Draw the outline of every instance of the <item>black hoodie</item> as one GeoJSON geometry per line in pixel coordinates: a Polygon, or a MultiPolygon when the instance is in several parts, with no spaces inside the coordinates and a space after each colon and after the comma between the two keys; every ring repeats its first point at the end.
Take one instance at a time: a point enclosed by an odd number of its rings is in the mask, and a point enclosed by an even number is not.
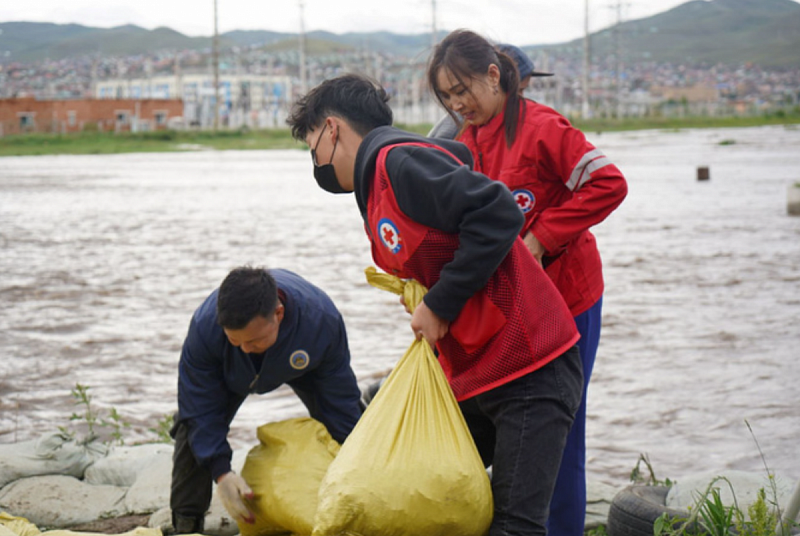
{"type": "Polygon", "coordinates": [[[363,219],[368,227],[367,202],[375,174],[376,161],[379,151],[387,145],[412,142],[438,145],[459,158],[459,163],[442,150],[426,147],[402,146],[391,150],[386,160],[386,167],[399,208],[409,218],[417,223],[449,233],[458,234],[460,243],[452,261],[442,268],[439,281],[430,289],[424,300],[427,306],[439,316],[449,321],[454,321],[468,299],[486,285],[489,279],[509,252],[524,223],[524,218],[510,192],[504,184],[472,170],[473,160],[467,147],[459,142],[448,140],[427,138],[387,126],[374,129],[362,141],[356,157],[354,175],[354,186],[357,203],[363,219]]]}

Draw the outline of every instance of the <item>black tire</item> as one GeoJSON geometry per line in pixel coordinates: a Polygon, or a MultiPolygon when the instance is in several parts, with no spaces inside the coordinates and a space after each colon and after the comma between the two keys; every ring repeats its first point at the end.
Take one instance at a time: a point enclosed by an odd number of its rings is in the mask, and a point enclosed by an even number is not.
{"type": "Polygon", "coordinates": [[[666,512],[670,517],[687,518],[689,512],[666,508],[666,498],[670,488],[665,486],[653,486],[633,485],[625,488],[616,494],[611,503],[606,527],[609,536],[653,536],[655,520],[666,512]]]}

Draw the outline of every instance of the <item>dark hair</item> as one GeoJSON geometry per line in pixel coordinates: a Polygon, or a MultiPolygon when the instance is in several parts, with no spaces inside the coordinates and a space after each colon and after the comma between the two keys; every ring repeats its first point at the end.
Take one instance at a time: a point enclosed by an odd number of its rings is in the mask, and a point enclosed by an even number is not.
{"type": "Polygon", "coordinates": [[[245,328],[257,315],[268,319],[276,309],[278,301],[277,286],[275,280],[266,269],[246,266],[235,268],[225,277],[219,289],[217,304],[217,321],[219,325],[225,328],[237,330],[245,328]]]}
{"type": "Polygon", "coordinates": [[[465,80],[473,80],[486,74],[491,64],[497,65],[500,71],[500,85],[506,94],[504,129],[507,146],[511,147],[516,137],[520,109],[522,102],[518,94],[520,81],[518,69],[512,58],[502,52],[481,36],[471,31],[460,29],[452,32],[436,46],[428,64],[428,83],[437,100],[458,123],[458,117],[443,102],[437,87],[437,76],[440,70],[444,68],[451,72],[455,78],[469,90],[470,85],[465,83],[465,80]]]}
{"type": "Polygon", "coordinates": [[[293,106],[291,114],[286,121],[291,128],[292,136],[299,141],[304,141],[308,133],[322,124],[326,117],[335,116],[345,120],[351,128],[361,136],[365,136],[372,130],[380,126],[391,125],[393,118],[392,111],[388,104],[389,96],[379,84],[361,75],[349,74],[324,81],[298,100],[293,106]]]}

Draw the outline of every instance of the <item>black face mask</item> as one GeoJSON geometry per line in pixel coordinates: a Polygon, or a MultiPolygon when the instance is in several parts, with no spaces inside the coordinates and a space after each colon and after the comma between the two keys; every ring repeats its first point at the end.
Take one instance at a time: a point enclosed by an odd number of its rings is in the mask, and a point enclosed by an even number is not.
{"type": "Polygon", "coordinates": [[[320,188],[330,193],[336,194],[349,193],[348,191],[342,188],[336,176],[334,167],[332,163],[338,141],[338,136],[334,145],[329,164],[318,165],[316,157],[316,150],[327,126],[327,122],[319,136],[314,148],[311,152],[314,169],[314,176],[320,188]]]}

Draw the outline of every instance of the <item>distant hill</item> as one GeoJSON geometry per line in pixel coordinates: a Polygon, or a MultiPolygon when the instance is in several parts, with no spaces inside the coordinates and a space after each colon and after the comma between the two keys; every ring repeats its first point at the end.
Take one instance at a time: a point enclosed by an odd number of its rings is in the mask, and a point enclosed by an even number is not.
{"type": "Polygon", "coordinates": [[[47,59],[55,60],[86,55],[134,55],[172,49],[201,49],[211,46],[211,38],[201,37],[189,37],[171,29],[162,27],[150,30],[133,25],[127,25],[107,29],[90,27],[74,24],[63,25],[48,23],[16,22],[0,23],[0,58],[7,50],[11,53],[4,59],[13,61],[32,62],[47,59]]]}
{"type": "MultiPolygon", "coordinates": [[[[0,26],[0,61],[6,60],[26,62],[90,55],[133,55],[168,50],[198,50],[212,47],[212,37],[190,37],[168,28],[149,30],[133,25],[128,25],[105,29],[72,24],[62,25],[50,23],[16,22],[2,22],[0,26]],[[6,50],[10,53],[4,58],[6,50]]],[[[306,33],[309,54],[324,54],[364,48],[410,57],[430,50],[430,34],[402,35],[386,32],[334,34],[330,32],[315,31],[306,33]]],[[[242,47],[261,46],[275,50],[297,49],[298,34],[256,30],[252,31],[236,30],[220,34],[220,46],[225,47],[238,46],[242,47]]]]}
{"type": "MultiPolygon", "coordinates": [[[[667,11],[647,18],[629,21],[594,33],[591,40],[593,58],[610,58],[619,50],[621,60],[627,64],[647,61],[685,63],[722,63],[732,65],[752,62],[768,68],[800,68],[800,4],[791,0],[693,0],[667,11]]],[[[33,61],[83,55],[130,55],[167,50],[205,49],[211,46],[211,37],[189,37],[168,28],[145,29],[131,25],[105,29],[72,24],[62,25],[48,23],[0,22],[0,61],[33,61]]],[[[366,49],[425,59],[430,51],[430,34],[403,35],[386,32],[336,34],[320,30],[306,34],[308,54],[331,54],[347,50],[366,49]]],[[[270,50],[293,50],[297,45],[298,35],[263,30],[251,31],[235,30],[220,35],[221,46],[263,46],[270,50]]],[[[557,45],[525,45],[526,50],[543,49],[578,56],[583,52],[582,38],[557,45]]]]}
{"type": "MultiPolygon", "coordinates": [[[[660,14],[646,18],[627,22],[593,34],[591,38],[592,57],[596,58],[613,56],[619,45],[621,59],[626,62],[654,61],[659,62],[723,64],[740,64],[750,62],[769,68],[800,68],[800,4],[790,0],[693,0],[660,14]]],[[[582,55],[582,38],[564,44],[537,48],[556,49],[582,55]]]]}
{"type": "MultiPolygon", "coordinates": [[[[314,46],[308,46],[308,52],[322,54],[345,50],[368,49],[409,57],[422,53],[426,54],[430,49],[431,39],[430,34],[400,35],[389,32],[353,33],[337,34],[325,31],[311,31],[306,34],[306,41],[314,46]],[[329,48],[325,49],[326,43],[329,48]]],[[[263,45],[268,49],[277,50],[285,50],[296,48],[299,38],[298,34],[282,33],[260,30],[243,31],[237,30],[222,34],[221,38],[227,42],[242,46],[250,46],[263,45]]],[[[442,38],[448,32],[440,32],[442,38]]]]}

